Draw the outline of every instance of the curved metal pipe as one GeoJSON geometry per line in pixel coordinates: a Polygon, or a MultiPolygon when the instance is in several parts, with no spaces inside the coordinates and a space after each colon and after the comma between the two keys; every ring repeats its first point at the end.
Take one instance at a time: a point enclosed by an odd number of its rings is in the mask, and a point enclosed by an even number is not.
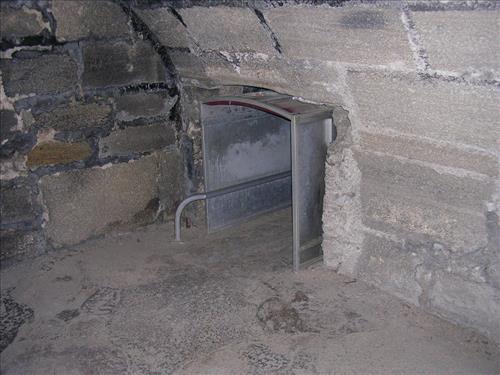
{"type": "Polygon", "coordinates": [[[198,200],[202,200],[207,198],[207,194],[196,194],[189,197],[188,197],[181,202],[176,211],[175,218],[175,240],[177,241],[181,241],[181,218],[182,212],[187,205],[194,201],[198,200]]]}

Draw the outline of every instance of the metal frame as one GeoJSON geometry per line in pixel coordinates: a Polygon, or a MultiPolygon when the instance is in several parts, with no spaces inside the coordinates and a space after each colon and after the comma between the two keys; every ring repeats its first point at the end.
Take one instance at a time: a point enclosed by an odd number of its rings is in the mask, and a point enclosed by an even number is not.
{"type": "MultiPolygon", "coordinates": [[[[310,168],[321,168],[321,172],[324,173],[324,162],[326,158],[326,145],[332,141],[333,133],[333,123],[324,120],[332,120],[332,108],[309,105],[295,101],[288,96],[276,94],[270,95],[257,93],[238,97],[224,97],[216,98],[204,103],[204,105],[244,106],[280,117],[289,121],[290,129],[291,172],[280,173],[231,186],[191,196],[184,200],[177,209],[175,219],[175,228],[176,240],[180,241],[181,226],[180,221],[183,209],[190,203],[197,200],[206,200],[257,186],[282,179],[291,177],[292,191],[293,237],[293,271],[298,271],[300,267],[313,262],[321,258],[321,227],[318,231],[319,235],[308,233],[305,240],[301,232],[301,223],[304,219],[304,214],[308,204],[318,197],[311,197],[311,183],[305,185],[301,178],[309,173],[309,166],[301,169],[301,165],[308,162],[317,163],[310,168]],[[312,131],[316,138],[322,140],[309,150],[304,150],[305,144],[310,140],[304,139],[303,131],[312,131]],[[271,104],[277,101],[290,103],[290,109],[271,104]],[[313,258],[301,259],[301,254],[313,258]],[[311,129],[302,128],[311,125],[311,129]],[[317,236],[313,238],[307,238],[311,235],[317,236]],[[300,104],[294,108],[295,102],[300,104]],[[318,258],[315,254],[320,254],[318,258]]],[[[321,216],[322,211],[314,213],[321,216]]],[[[312,188],[318,188],[318,183],[312,188]]],[[[204,157],[207,150],[204,149],[204,157]]],[[[324,182],[324,177],[320,184],[324,182]]]]}

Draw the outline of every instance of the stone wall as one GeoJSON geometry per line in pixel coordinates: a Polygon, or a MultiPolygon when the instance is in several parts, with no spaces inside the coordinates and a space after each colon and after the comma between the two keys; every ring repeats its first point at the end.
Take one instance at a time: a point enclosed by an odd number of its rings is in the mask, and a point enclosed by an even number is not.
{"type": "Polygon", "coordinates": [[[499,123],[500,51],[498,47],[500,10],[496,0],[419,1],[273,0],[216,0],[50,1],[18,0],[2,4],[1,22],[2,120],[2,257],[8,258],[41,252],[49,246],[68,245],[112,229],[147,223],[171,211],[184,192],[202,189],[201,134],[197,109],[200,101],[212,94],[240,92],[242,86],[260,87],[335,106],[334,116],[338,137],[330,150],[326,168],[326,192],[323,222],[325,263],[339,272],[357,277],[438,315],[476,328],[500,342],[500,240],[499,123]]]}
{"type": "Polygon", "coordinates": [[[178,72],[183,90],[220,88],[225,85],[245,85],[267,88],[313,101],[336,105],[334,119],[338,129],[338,137],[328,156],[324,218],[324,256],[326,264],[341,273],[352,275],[448,319],[476,328],[500,341],[500,310],[499,195],[500,84],[499,11],[496,1],[380,1],[374,2],[352,1],[266,1],[164,1],[136,1],[133,11],[150,29],[167,49],[178,72]]]}
{"type": "Polygon", "coordinates": [[[172,214],[185,193],[184,156],[180,146],[179,121],[175,110],[179,95],[171,65],[145,27],[131,19],[128,10],[116,2],[51,0],[47,1],[1,1],[1,153],[1,265],[9,264],[12,260],[40,254],[53,247],[68,246],[115,229],[123,230],[156,221],[172,214]]]}

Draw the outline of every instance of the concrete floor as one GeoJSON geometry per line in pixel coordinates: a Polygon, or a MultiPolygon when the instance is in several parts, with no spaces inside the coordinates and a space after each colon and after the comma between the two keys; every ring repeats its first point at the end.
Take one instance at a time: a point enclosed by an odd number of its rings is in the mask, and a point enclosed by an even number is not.
{"type": "Polygon", "coordinates": [[[2,272],[1,341],[1,374],[7,374],[273,374],[322,374],[333,373],[380,374],[394,373],[471,374],[499,374],[499,347],[481,336],[438,319],[358,281],[339,276],[320,265],[299,273],[290,271],[291,225],[290,212],[286,210],[259,218],[237,228],[205,236],[201,230],[193,229],[185,232],[186,242],[182,244],[172,243],[172,225],[150,226],[135,232],[95,240],[10,267],[2,272]]]}

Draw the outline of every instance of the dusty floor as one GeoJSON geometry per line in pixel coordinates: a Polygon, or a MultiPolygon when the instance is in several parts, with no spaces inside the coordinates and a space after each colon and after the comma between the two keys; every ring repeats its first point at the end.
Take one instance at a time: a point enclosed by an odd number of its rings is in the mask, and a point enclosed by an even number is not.
{"type": "Polygon", "coordinates": [[[184,244],[172,243],[172,225],[150,226],[134,233],[93,240],[79,246],[8,268],[2,272],[1,341],[1,374],[269,374],[311,374],[344,373],[373,374],[400,373],[464,374],[499,373],[499,349],[483,337],[428,315],[362,283],[342,277],[320,266],[295,274],[290,271],[291,224],[287,210],[257,219],[238,228],[207,236],[193,228],[184,235],[189,238],[184,244]]]}

